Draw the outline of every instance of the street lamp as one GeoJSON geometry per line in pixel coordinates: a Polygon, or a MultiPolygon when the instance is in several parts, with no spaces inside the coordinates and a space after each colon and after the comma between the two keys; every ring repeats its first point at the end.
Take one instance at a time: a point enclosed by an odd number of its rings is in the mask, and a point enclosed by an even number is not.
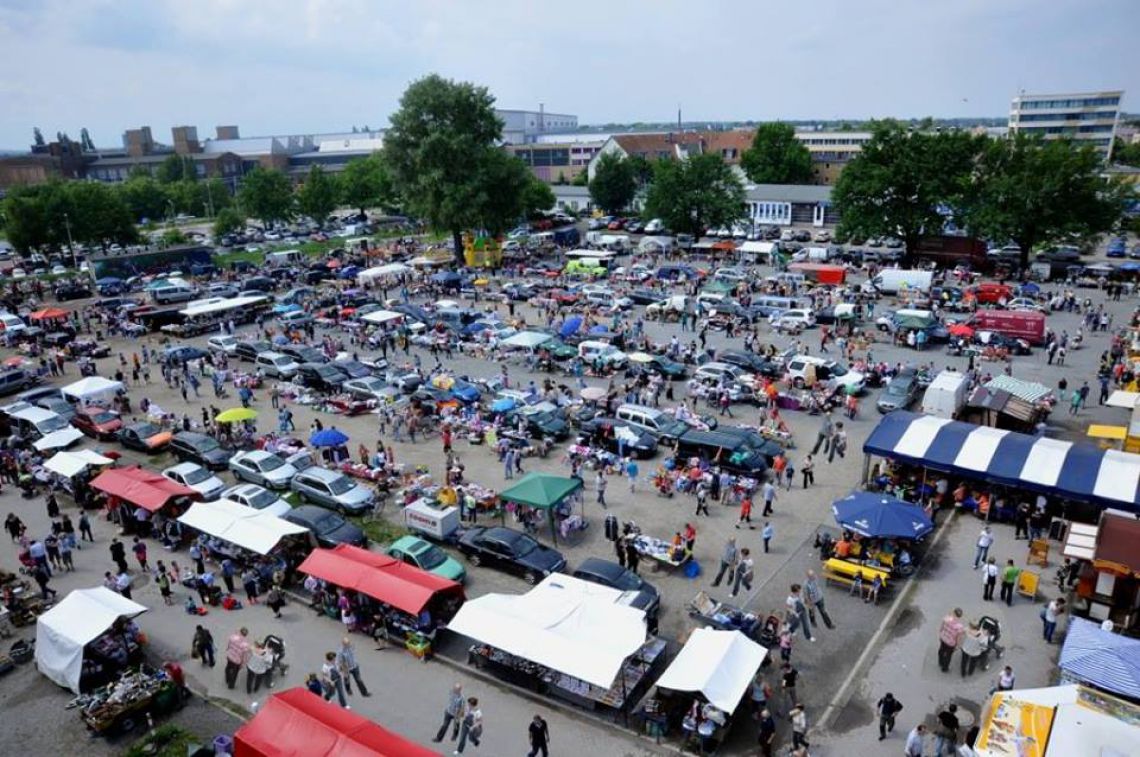
{"type": "Polygon", "coordinates": [[[71,255],[74,270],[78,270],[77,257],[72,237],[69,216],[66,212],[63,215],[65,223],[65,227],[67,235],[69,248],[71,255]]]}

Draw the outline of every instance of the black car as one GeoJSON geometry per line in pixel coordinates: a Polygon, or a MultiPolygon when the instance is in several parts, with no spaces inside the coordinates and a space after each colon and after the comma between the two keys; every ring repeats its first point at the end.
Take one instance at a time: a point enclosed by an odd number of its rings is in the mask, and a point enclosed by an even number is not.
{"type": "Polygon", "coordinates": [[[340,515],[325,508],[313,505],[302,505],[293,508],[281,516],[285,520],[304,527],[310,530],[321,547],[333,548],[340,544],[348,544],[362,547],[366,546],[366,538],[362,530],[346,520],[340,515]]]}
{"type": "Polygon", "coordinates": [[[580,434],[589,438],[590,443],[600,445],[614,453],[622,452],[636,458],[645,459],[653,457],[657,450],[657,438],[652,433],[621,420],[610,417],[594,417],[580,422],[580,434]]]}
{"type": "Polygon", "coordinates": [[[267,341],[257,340],[255,341],[240,341],[235,345],[233,353],[236,358],[246,361],[253,362],[260,353],[273,350],[273,344],[267,341]]]}
{"type": "Polygon", "coordinates": [[[660,595],[656,588],[628,569],[616,563],[591,556],[585,560],[572,574],[575,578],[630,593],[629,599],[625,604],[643,610],[648,618],[656,618],[660,607],[660,595]]]}
{"type": "Polygon", "coordinates": [[[534,297],[538,294],[538,289],[531,284],[519,283],[511,283],[503,286],[503,292],[510,301],[526,301],[534,297]]]}
{"type": "Polygon", "coordinates": [[[626,295],[635,305],[647,305],[656,303],[664,299],[664,294],[659,291],[647,288],[639,288],[633,290],[626,295]]]}
{"type": "Polygon", "coordinates": [[[1009,336],[993,331],[979,330],[975,332],[973,343],[983,346],[992,346],[999,349],[1005,349],[1014,355],[1028,355],[1032,353],[1032,347],[1027,340],[1009,336]]]}
{"type": "Polygon", "coordinates": [[[687,376],[687,370],[684,365],[661,355],[655,355],[648,363],[632,363],[630,367],[640,367],[641,370],[653,375],[659,375],[670,380],[684,380],[687,376]]]}
{"type": "Polygon", "coordinates": [[[463,533],[458,544],[458,549],[474,565],[484,565],[522,576],[529,584],[536,584],[549,574],[562,570],[566,565],[566,560],[558,551],[543,545],[525,533],[504,527],[472,527],[463,533]]]}
{"type": "Polygon", "coordinates": [[[57,396],[46,396],[34,401],[33,404],[39,407],[54,413],[70,423],[76,412],[76,406],[67,400],[57,396]]]}
{"type": "Polygon", "coordinates": [[[527,408],[522,408],[507,414],[504,421],[509,428],[516,429],[521,418],[526,434],[531,437],[537,439],[548,437],[558,440],[565,439],[569,433],[569,424],[558,412],[551,410],[534,410],[527,408]]]}
{"type": "Polygon", "coordinates": [[[728,425],[717,425],[713,431],[741,438],[750,449],[761,454],[770,465],[776,456],[783,453],[783,447],[776,442],[765,438],[759,432],[752,428],[744,426],[728,425]]]}
{"type": "Polygon", "coordinates": [[[226,468],[232,453],[226,450],[212,437],[196,432],[181,431],[175,434],[169,444],[169,451],[181,461],[189,461],[197,463],[211,470],[221,470],[226,468]]]}
{"type": "Polygon", "coordinates": [[[155,453],[164,448],[172,438],[170,434],[153,423],[145,422],[139,422],[126,425],[116,433],[118,440],[123,446],[148,453],[155,453]]]}
{"type": "Polygon", "coordinates": [[[749,372],[773,379],[780,379],[784,372],[784,367],[781,363],[766,358],[759,354],[743,350],[727,349],[717,353],[717,361],[736,366],[749,372]]]}
{"type": "Polygon", "coordinates": [[[359,361],[353,360],[337,360],[332,365],[347,375],[348,378],[363,378],[375,375],[373,369],[359,361]]]}
{"type": "Polygon", "coordinates": [[[276,283],[272,278],[264,276],[254,276],[244,280],[241,285],[243,290],[257,290],[266,293],[270,293],[274,290],[276,283]]]}
{"type": "Polygon", "coordinates": [[[333,365],[325,363],[307,363],[300,364],[295,377],[303,386],[321,391],[331,392],[338,391],[343,383],[349,378],[346,374],[333,365]]]}
{"type": "Polygon", "coordinates": [[[73,284],[64,284],[56,288],[55,292],[57,300],[61,302],[69,300],[87,298],[93,296],[90,288],[84,285],[72,283],[73,284]]]}
{"type": "Polygon", "coordinates": [[[328,357],[318,349],[308,346],[288,345],[276,350],[291,357],[299,363],[314,363],[321,364],[329,362],[328,357]]]}
{"type": "Polygon", "coordinates": [[[207,357],[208,353],[200,348],[190,346],[171,347],[165,351],[162,358],[165,363],[176,365],[180,365],[189,361],[201,359],[207,357]]]}

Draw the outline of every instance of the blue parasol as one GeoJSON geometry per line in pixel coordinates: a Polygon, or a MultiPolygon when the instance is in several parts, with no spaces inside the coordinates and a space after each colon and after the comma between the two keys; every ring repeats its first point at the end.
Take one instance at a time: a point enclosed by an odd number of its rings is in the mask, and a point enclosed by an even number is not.
{"type": "Polygon", "coordinates": [[[836,521],[842,526],[866,537],[904,538],[913,539],[922,537],[933,529],[933,522],[918,505],[884,495],[867,492],[856,492],[833,503],[832,508],[836,521]]]}
{"type": "Polygon", "coordinates": [[[559,332],[560,337],[566,338],[576,333],[582,325],[583,319],[581,316],[573,315],[566,320],[559,332]]]}
{"type": "Polygon", "coordinates": [[[349,441],[349,437],[334,427],[315,432],[310,438],[310,443],[315,447],[335,447],[340,446],[349,441]]]}
{"type": "Polygon", "coordinates": [[[492,404],[491,407],[492,412],[507,412],[515,408],[517,403],[513,398],[507,397],[496,399],[492,404]]]}

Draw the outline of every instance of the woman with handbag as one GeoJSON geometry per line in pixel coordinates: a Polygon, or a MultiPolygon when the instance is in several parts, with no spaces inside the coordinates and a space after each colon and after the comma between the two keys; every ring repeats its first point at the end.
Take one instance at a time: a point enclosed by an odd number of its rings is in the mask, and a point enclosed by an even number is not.
{"type": "Polygon", "coordinates": [[[463,719],[460,734],[459,742],[454,754],[462,754],[467,742],[470,741],[475,747],[479,746],[482,733],[482,713],[478,706],[478,699],[470,696],[467,700],[466,713],[463,719]]]}

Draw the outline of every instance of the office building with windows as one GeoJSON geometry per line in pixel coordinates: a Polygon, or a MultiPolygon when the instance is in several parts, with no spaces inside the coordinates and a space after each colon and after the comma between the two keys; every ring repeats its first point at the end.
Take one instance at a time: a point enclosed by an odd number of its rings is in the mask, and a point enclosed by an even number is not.
{"type": "Polygon", "coordinates": [[[1070,138],[1078,145],[1093,146],[1106,160],[1110,159],[1119,115],[1123,91],[1103,91],[1090,93],[1046,94],[1040,95],[1020,94],[1012,99],[1008,125],[1010,134],[1021,133],[1041,136],[1046,139],[1070,138]]]}

